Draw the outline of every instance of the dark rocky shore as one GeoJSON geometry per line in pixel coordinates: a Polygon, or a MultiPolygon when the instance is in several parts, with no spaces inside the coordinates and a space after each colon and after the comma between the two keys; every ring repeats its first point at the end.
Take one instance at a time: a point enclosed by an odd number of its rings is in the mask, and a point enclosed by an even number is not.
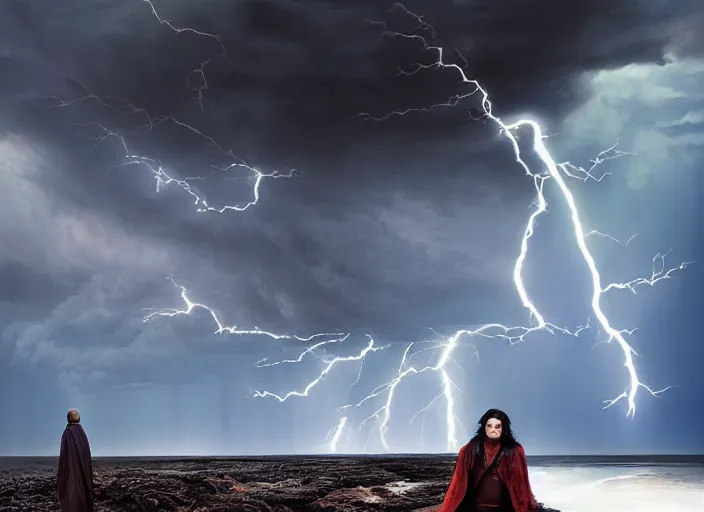
{"type": "MultiPolygon", "coordinates": [[[[388,511],[430,511],[438,506],[448,485],[455,462],[453,457],[342,457],[336,458],[322,457],[248,458],[123,461],[119,462],[95,461],[94,468],[96,511],[178,511],[203,512],[226,511],[268,512],[311,511],[325,512],[388,511]]],[[[59,507],[55,497],[56,471],[50,468],[9,469],[0,473],[0,512],[19,511],[57,511],[59,507]]]]}

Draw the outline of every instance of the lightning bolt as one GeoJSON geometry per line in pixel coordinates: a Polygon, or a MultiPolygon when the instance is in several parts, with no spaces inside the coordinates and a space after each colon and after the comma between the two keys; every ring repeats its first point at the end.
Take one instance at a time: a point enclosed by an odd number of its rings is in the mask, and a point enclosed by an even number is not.
{"type": "Polygon", "coordinates": [[[214,39],[219,45],[224,55],[229,55],[221,38],[214,34],[195,29],[196,28],[186,27],[180,28],[173,25],[170,21],[166,20],[160,16],[151,0],[143,0],[148,6],[153,16],[157,19],[159,23],[166,26],[177,34],[188,32],[201,36],[214,39]]]}
{"type": "Polygon", "coordinates": [[[342,417],[337,425],[331,429],[328,433],[329,447],[331,453],[335,453],[337,451],[337,447],[344,428],[347,422],[347,417],[342,417]]]}
{"type": "MultiPolygon", "coordinates": [[[[220,48],[222,56],[230,63],[229,55],[223,41],[218,35],[188,27],[176,27],[170,21],[163,19],[157,11],[151,0],[141,0],[147,4],[152,14],[160,24],[167,27],[177,34],[186,33],[190,33],[216,41],[220,48]]],[[[202,112],[203,108],[203,103],[205,100],[204,91],[209,88],[205,72],[206,65],[213,63],[214,57],[210,57],[202,62],[198,67],[192,70],[187,79],[187,86],[196,93],[195,102],[200,108],[202,112]],[[198,81],[194,85],[194,79],[198,81]]]]}
{"type": "Polygon", "coordinates": [[[585,233],[585,238],[591,236],[598,236],[609,239],[615,242],[624,247],[628,246],[638,235],[637,233],[630,237],[624,242],[610,235],[596,230],[593,230],[585,233]]]}
{"type": "MultiPolygon", "coordinates": [[[[127,166],[139,166],[148,170],[155,180],[157,192],[170,185],[179,187],[193,199],[198,212],[224,213],[229,211],[242,212],[257,204],[260,198],[260,187],[265,178],[290,178],[300,175],[295,169],[284,173],[277,171],[265,173],[250,165],[232,151],[198,128],[171,115],[154,117],[146,110],[117,95],[97,95],[78,79],[72,77],[68,80],[80,89],[81,94],[71,100],[56,96],[45,97],[42,106],[49,108],[67,108],[83,102],[93,102],[105,109],[117,114],[139,118],[139,124],[128,131],[121,131],[96,121],[82,124],[98,130],[95,147],[110,138],[117,140],[124,153],[124,160],[110,171],[127,166]],[[167,172],[163,163],[158,159],[135,152],[127,140],[146,131],[152,131],[167,123],[189,132],[216,149],[228,162],[224,165],[212,165],[205,175],[178,178],[167,172]],[[242,204],[228,204],[218,207],[210,205],[205,196],[195,188],[194,182],[206,180],[215,173],[230,173],[244,169],[248,174],[243,179],[252,181],[252,199],[242,204]]],[[[257,327],[246,329],[224,324],[210,306],[190,300],[188,289],[168,278],[179,291],[184,307],[151,309],[143,319],[145,323],[157,317],[190,316],[195,310],[203,310],[210,316],[216,327],[215,334],[227,334],[240,336],[255,335],[280,340],[294,340],[302,342],[309,342],[322,338],[326,339],[309,348],[307,354],[326,344],[343,342],[347,337],[341,333],[318,333],[306,337],[271,332],[257,327]]],[[[215,34],[188,27],[178,27],[160,15],[152,1],[142,0],[159,23],[177,34],[190,33],[216,41],[224,57],[229,61],[229,56],[222,39],[215,34]]],[[[204,68],[215,59],[211,56],[190,73],[187,80],[188,87],[197,92],[196,102],[203,109],[204,91],[209,87],[204,68]],[[197,75],[200,84],[194,87],[193,82],[197,75]]]]}
{"type": "MultiPolygon", "coordinates": [[[[184,286],[177,283],[170,276],[169,279],[176,288],[180,290],[180,297],[186,307],[180,309],[170,308],[164,308],[151,310],[143,319],[145,323],[156,317],[166,317],[189,316],[196,310],[203,310],[210,316],[217,328],[213,334],[250,335],[256,335],[269,337],[276,340],[285,339],[291,339],[304,342],[308,342],[321,337],[326,337],[331,339],[319,342],[306,350],[299,360],[305,355],[324,345],[341,342],[347,338],[347,335],[340,333],[319,333],[306,337],[295,335],[279,334],[257,328],[249,329],[241,329],[236,326],[229,326],[224,324],[212,308],[204,304],[192,301],[188,295],[188,291],[184,286]]],[[[273,364],[259,365],[262,366],[272,366],[284,363],[290,363],[298,361],[289,360],[291,361],[283,361],[273,364]]]]}
{"type": "MultiPolygon", "coordinates": [[[[110,138],[116,139],[124,153],[123,161],[110,171],[129,166],[140,166],[150,172],[155,181],[157,192],[170,185],[179,187],[191,197],[198,212],[224,213],[229,211],[242,212],[257,204],[260,198],[261,184],[265,178],[290,178],[300,176],[300,172],[294,169],[283,172],[276,170],[267,173],[251,165],[235,154],[233,150],[225,147],[214,138],[191,124],[182,121],[172,115],[152,116],[145,109],[137,107],[127,100],[117,95],[97,95],[78,79],[72,77],[68,79],[79,87],[83,94],[70,100],[55,96],[45,98],[44,106],[51,108],[66,108],[82,102],[92,101],[104,108],[121,115],[138,116],[141,120],[138,126],[128,131],[121,131],[98,122],[83,123],[84,126],[92,127],[98,131],[98,135],[94,137],[95,147],[110,138]],[[223,157],[225,163],[219,165],[211,164],[206,173],[196,173],[192,176],[177,178],[167,171],[165,164],[159,160],[146,155],[135,153],[128,142],[129,138],[145,131],[152,131],[165,124],[170,124],[191,133],[216,149],[223,157]],[[252,181],[252,198],[245,203],[216,206],[210,205],[204,194],[197,190],[195,183],[204,181],[217,174],[231,173],[244,170],[245,174],[234,179],[252,181]]],[[[218,45],[223,56],[229,61],[228,53],[221,38],[214,34],[189,27],[177,27],[158,13],[152,1],[142,0],[159,23],[167,27],[176,34],[189,33],[202,37],[213,39],[218,45]]],[[[202,110],[204,98],[203,93],[208,87],[205,71],[206,66],[212,62],[215,57],[209,57],[190,73],[187,80],[188,87],[198,92],[196,100],[202,110]],[[198,76],[199,85],[193,85],[194,76],[198,76]]]]}
{"type": "MultiPolygon", "coordinates": [[[[299,363],[309,354],[311,354],[318,349],[327,345],[334,343],[340,343],[345,341],[349,336],[349,334],[345,334],[344,336],[336,338],[330,339],[315,343],[306,349],[295,359],[282,360],[267,364],[268,358],[265,358],[255,363],[255,366],[259,368],[277,366],[283,364],[292,364],[299,363]]],[[[300,341],[311,341],[313,338],[323,336],[335,336],[335,334],[319,334],[311,337],[305,338],[296,337],[300,341]]],[[[337,336],[342,336],[338,334],[337,336]]]]}
{"type": "MultiPolygon", "coordinates": [[[[654,396],[658,396],[672,386],[656,390],[640,381],[633,358],[636,353],[625,337],[634,331],[615,328],[602,309],[602,298],[606,292],[616,289],[627,289],[635,293],[636,288],[646,285],[651,286],[664,279],[669,279],[673,272],[684,269],[690,262],[665,270],[665,255],[657,255],[653,261],[660,263],[649,278],[638,278],[629,282],[604,285],[595,260],[586,242],[590,236],[602,236],[626,247],[636,235],[623,242],[610,235],[594,230],[588,232],[584,229],[583,218],[565,178],[600,181],[610,173],[595,174],[597,167],[610,160],[633,154],[616,149],[618,142],[597,155],[586,168],[567,162],[557,162],[548,149],[545,142],[548,137],[537,122],[531,119],[522,119],[508,124],[493,113],[488,93],[477,80],[470,79],[459,64],[445,62],[443,47],[431,45],[424,37],[416,33],[408,34],[388,31],[384,22],[384,35],[402,38],[420,43],[424,51],[434,52],[436,58],[432,64],[417,64],[414,70],[404,74],[412,74],[427,69],[450,70],[458,74],[461,80],[469,89],[466,93],[455,95],[446,102],[425,107],[392,112],[380,118],[364,112],[357,117],[375,121],[382,121],[393,116],[403,116],[416,112],[428,112],[441,107],[453,107],[469,96],[479,96],[482,116],[494,124],[512,147],[516,162],[532,182],[536,193],[535,207],[528,218],[514,267],[513,278],[518,297],[533,321],[533,325],[511,327],[496,323],[484,325],[474,330],[460,329],[430,349],[441,352],[435,364],[419,367],[409,365],[412,342],[404,351],[397,374],[388,382],[378,387],[360,401],[340,407],[340,411],[359,407],[378,397],[385,396],[384,404],[361,423],[360,428],[372,420],[379,420],[379,435],[385,449],[390,449],[386,438],[395,392],[400,384],[409,377],[425,373],[439,373],[443,392],[413,416],[412,421],[443,396],[446,404],[446,437],[448,449],[454,450],[460,445],[457,436],[457,425],[461,425],[456,417],[453,389],[458,389],[449,376],[448,367],[454,353],[461,344],[460,339],[478,337],[504,339],[512,344],[524,341],[526,336],[537,331],[578,336],[588,325],[572,331],[548,322],[531,300],[523,282],[523,269],[537,218],[547,211],[547,202],[543,190],[546,182],[554,183],[569,211],[569,222],[573,229],[573,242],[577,246],[591,278],[591,313],[607,336],[606,343],[615,341],[620,349],[628,377],[628,384],[625,390],[613,399],[604,401],[604,409],[624,400],[627,404],[626,418],[635,415],[638,391],[642,389],[654,396]],[[538,156],[543,170],[535,171],[524,161],[515,132],[521,128],[528,128],[532,136],[532,150],[538,156]]],[[[265,391],[255,393],[259,397],[270,396],[282,402],[292,397],[305,397],[324,377],[336,363],[363,359],[373,346],[373,339],[368,346],[356,356],[335,358],[302,392],[293,391],[280,395],[265,391]]],[[[420,28],[435,37],[435,31],[423,18],[409,11],[401,4],[395,3],[392,9],[401,11],[415,20],[420,28]]],[[[330,450],[335,451],[331,440],[330,450]]]]}
{"type": "MultiPolygon", "coordinates": [[[[275,393],[266,390],[254,392],[253,396],[259,398],[271,397],[282,403],[292,397],[307,397],[312,390],[329,374],[334,367],[340,363],[355,361],[363,361],[369,353],[383,350],[387,347],[381,346],[375,346],[375,340],[370,336],[368,336],[369,340],[366,346],[356,355],[334,357],[333,359],[328,362],[318,376],[307,384],[302,391],[291,391],[283,395],[279,395],[275,393]]],[[[311,353],[310,348],[303,353],[311,353]]]]}
{"type": "MultiPolygon", "coordinates": [[[[686,267],[691,261],[669,269],[665,265],[665,255],[656,255],[652,275],[627,282],[604,285],[596,264],[587,244],[587,238],[599,236],[627,246],[633,237],[624,242],[600,231],[585,231],[580,212],[566,179],[601,182],[609,173],[597,174],[598,168],[607,161],[633,154],[617,149],[618,142],[600,153],[585,168],[566,162],[556,162],[544,142],[548,137],[536,121],[526,118],[507,124],[493,113],[488,92],[475,80],[468,78],[461,65],[445,62],[443,47],[432,45],[419,33],[405,34],[386,30],[384,23],[384,34],[419,43],[424,50],[435,54],[436,58],[432,64],[418,64],[408,75],[428,69],[440,69],[456,72],[468,91],[454,96],[446,102],[422,108],[412,108],[377,117],[364,113],[359,118],[375,121],[459,105],[461,101],[472,96],[479,96],[482,118],[494,124],[512,147],[516,162],[532,182],[536,195],[534,207],[527,220],[514,267],[513,278],[518,298],[532,321],[530,326],[507,326],[496,322],[473,329],[460,329],[438,341],[410,343],[404,351],[396,374],[388,381],[357,402],[340,407],[340,411],[348,412],[380,398],[384,399],[378,408],[360,424],[359,428],[378,420],[380,439],[385,448],[389,449],[387,435],[397,389],[406,379],[425,373],[439,374],[441,393],[412,417],[413,421],[441,399],[445,401],[447,447],[453,451],[459,444],[457,428],[462,427],[455,412],[454,391],[460,391],[450,377],[449,368],[457,351],[464,346],[476,347],[467,341],[476,338],[503,340],[512,345],[524,341],[529,334],[540,331],[577,337],[590,324],[571,330],[548,321],[531,300],[523,280],[524,265],[538,218],[548,210],[543,190],[546,183],[554,184],[568,208],[570,224],[573,228],[573,239],[591,276],[591,313],[605,334],[607,343],[615,341],[623,356],[629,382],[623,393],[603,403],[605,409],[623,400],[627,403],[626,417],[635,415],[637,392],[642,389],[656,397],[669,388],[654,390],[639,380],[633,358],[636,354],[625,338],[633,331],[616,329],[601,308],[601,299],[605,293],[614,290],[628,290],[634,293],[642,286],[652,286],[686,267]],[[539,158],[542,169],[536,172],[524,161],[515,132],[522,127],[528,129],[532,135],[532,150],[539,158]],[[439,355],[435,364],[413,365],[412,359],[426,350],[439,355]],[[420,343],[429,343],[430,347],[411,352],[420,343]]],[[[241,212],[259,203],[260,184],[264,178],[294,177],[297,171],[264,173],[250,165],[197,128],[172,116],[153,117],[119,96],[98,96],[78,81],[85,94],[73,100],[54,99],[53,107],[67,107],[80,101],[92,101],[121,114],[142,116],[144,120],[136,129],[126,132],[107,127],[100,123],[87,123],[99,130],[96,145],[111,137],[117,139],[124,150],[124,161],[115,168],[137,164],[148,170],[155,180],[157,192],[167,185],[177,186],[191,196],[198,212],[241,212]],[[157,159],[136,153],[127,142],[130,136],[155,129],[165,123],[170,123],[204,140],[217,149],[228,160],[225,165],[212,165],[205,176],[178,178],[167,172],[163,163],[157,159]],[[245,203],[213,207],[195,187],[194,182],[206,179],[213,173],[247,170],[246,179],[253,182],[252,199],[245,203]]],[[[152,309],[144,318],[145,322],[161,317],[188,316],[200,309],[211,317],[217,334],[266,336],[275,339],[289,339],[312,344],[295,359],[270,362],[266,359],[258,362],[257,367],[274,367],[284,364],[295,364],[330,345],[348,341],[349,335],[340,333],[320,333],[307,337],[269,332],[258,328],[246,329],[225,325],[211,307],[191,300],[188,289],[170,279],[180,294],[183,308],[152,309]]],[[[356,354],[334,357],[326,361],[323,370],[301,390],[278,394],[264,390],[255,392],[254,397],[271,398],[283,402],[289,399],[306,397],[333,369],[342,364],[358,362],[361,368],[353,386],[359,382],[366,355],[386,349],[369,336],[367,345],[356,354]]],[[[188,27],[177,27],[159,14],[152,1],[142,0],[159,23],[178,35],[188,33],[211,39],[218,44],[222,55],[230,61],[225,46],[220,36],[188,27]]],[[[196,93],[196,102],[202,110],[208,83],[205,70],[215,57],[209,57],[189,74],[186,85],[196,93]]],[[[348,419],[346,414],[328,434],[330,452],[335,452],[348,419]]],[[[435,39],[435,30],[421,17],[409,11],[401,4],[394,4],[393,9],[401,11],[415,20],[419,28],[435,39]]]]}

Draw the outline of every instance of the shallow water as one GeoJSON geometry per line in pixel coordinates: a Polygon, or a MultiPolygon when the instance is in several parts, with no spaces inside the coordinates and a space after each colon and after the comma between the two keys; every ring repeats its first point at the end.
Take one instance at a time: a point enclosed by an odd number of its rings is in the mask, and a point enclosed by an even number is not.
{"type": "Polygon", "coordinates": [[[659,466],[649,464],[641,466],[634,465],[584,466],[534,467],[530,469],[531,479],[536,497],[547,505],[567,512],[704,512],[704,466],[695,465],[659,466]]]}

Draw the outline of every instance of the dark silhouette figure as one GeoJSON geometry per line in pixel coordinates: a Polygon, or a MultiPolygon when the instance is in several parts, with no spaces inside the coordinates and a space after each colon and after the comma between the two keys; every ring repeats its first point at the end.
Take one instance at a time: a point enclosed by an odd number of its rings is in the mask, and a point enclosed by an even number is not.
{"type": "Polygon", "coordinates": [[[550,511],[536,501],[530,486],[526,458],[523,447],[516,441],[512,432],[510,419],[502,410],[490,409],[480,418],[478,431],[471,441],[461,448],[451,482],[439,512],[523,512],[550,511]]]}
{"type": "Polygon", "coordinates": [[[73,409],[68,412],[67,417],[68,422],[62,435],[61,442],[59,465],[57,477],[57,493],[62,512],[92,512],[94,508],[93,499],[93,479],[91,453],[88,439],[80,423],[80,415],[77,410],[73,409]]]}

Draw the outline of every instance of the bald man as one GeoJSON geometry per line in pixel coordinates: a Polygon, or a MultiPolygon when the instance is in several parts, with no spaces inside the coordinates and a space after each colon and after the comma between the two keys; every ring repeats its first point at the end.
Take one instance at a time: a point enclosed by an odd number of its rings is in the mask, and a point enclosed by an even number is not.
{"type": "Polygon", "coordinates": [[[67,414],[67,423],[61,439],[59,466],[57,477],[57,493],[62,512],[93,512],[93,482],[91,454],[88,439],[80,423],[80,413],[72,408],[67,414]]]}

